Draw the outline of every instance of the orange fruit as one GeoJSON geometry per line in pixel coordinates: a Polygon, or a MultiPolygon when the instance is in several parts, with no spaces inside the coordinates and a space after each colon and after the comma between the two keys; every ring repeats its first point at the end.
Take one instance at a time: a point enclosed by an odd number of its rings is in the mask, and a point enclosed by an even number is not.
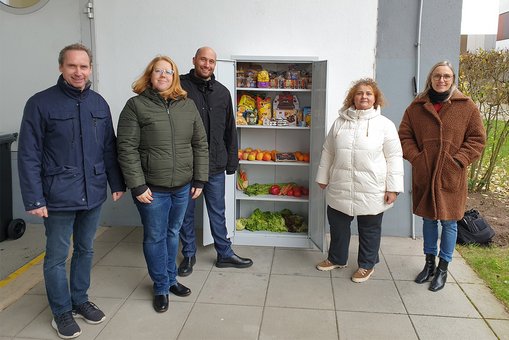
{"type": "Polygon", "coordinates": [[[308,162],[310,161],[310,157],[308,153],[305,153],[303,156],[303,160],[304,162],[308,162]]]}

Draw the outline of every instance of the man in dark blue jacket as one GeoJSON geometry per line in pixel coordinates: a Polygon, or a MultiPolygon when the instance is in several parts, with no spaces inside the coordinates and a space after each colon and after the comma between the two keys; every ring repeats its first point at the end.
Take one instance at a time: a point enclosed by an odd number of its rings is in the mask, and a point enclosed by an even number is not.
{"type": "MultiPolygon", "coordinates": [[[[217,255],[216,266],[222,268],[226,267],[245,268],[250,267],[253,263],[251,259],[243,258],[236,255],[231,248],[231,242],[227,237],[227,232],[225,216],[225,174],[230,175],[234,174],[238,166],[238,155],[237,134],[230,93],[227,88],[216,80],[213,73],[216,65],[216,53],[209,46],[198,49],[193,59],[194,69],[180,78],[183,89],[188,92],[188,97],[194,101],[202,118],[207,135],[209,150],[209,178],[203,189],[212,234],[217,255]]],[[[194,219],[195,201],[190,197],[187,210],[180,233],[180,237],[182,244],[183,261],[179,265],[178,272],[179,276],[187,276],[191,274],[195,263],[196,244],[194,219]]]]}
{"type": "Polygon", "coordinates": [[[28,213],[45,219],[46,251],[43,268],[47,295],[53,315],[52,326],[60,337],[68,339],[79,336],[81,331],[74,318],[79,317],[92,324],[103,322],[106,316],[97,306],[89,301],[87,293],[89,287],[93,253],[93,241],[98,226],[101,207],[107,196],[107,185],[109,181],[114,201],[120,199],[126,187],[117,162],[116,143],[109,106],[101,96],[90,89],[89,75],[91,74],[92,53],[82,44],[74,44],[64,48],[59,54],[59,69],[61,74],[56,85],[36,94],[29,99],[25,107],[19,135],[18,161],[20,184],[24,205],[28,213]],[[73,235],[73,251],[70,269],[70,283],[68,287],[65,264],[69,251],[71,236],[73,235]]]}

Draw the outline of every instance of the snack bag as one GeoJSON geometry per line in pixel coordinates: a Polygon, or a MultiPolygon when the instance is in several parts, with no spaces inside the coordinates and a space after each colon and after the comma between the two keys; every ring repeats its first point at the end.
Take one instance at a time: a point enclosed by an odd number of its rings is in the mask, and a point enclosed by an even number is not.
{"type": "Polygon", "coordinates": [[[256,105],[258,112],[258,125],[270,125],[270,121],[272,117],[272,101],[270,97],[265,98],[265,99],[259,96],[257,96],[256,101],[256,105]]]}
{"type": "Polygon", "coordinates": [[[269,75],[268,71],[265,70],[261,70],[257,75],[257,86],[260,88],[265,88],[269,87],[269,75]]]}
{"type": "Polygon", "coordinates": [[[240,98],[237,108],[237,116],[241,115],[242,117],[247,118],[246,115],[246,111],[254,111],[256,107],[256,103],[254,98],[248,95],[244,94],[240,98]]]}

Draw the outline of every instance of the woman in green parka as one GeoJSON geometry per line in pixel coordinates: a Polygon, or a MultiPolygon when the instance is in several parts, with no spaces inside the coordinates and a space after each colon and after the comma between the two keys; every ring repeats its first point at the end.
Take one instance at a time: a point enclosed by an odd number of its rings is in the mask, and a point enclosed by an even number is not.
{"type": "Polygon", "coordinates": [[[143,224],[143,249],[150,277],[153,281],[154,298],[153,307],[158,312],[166,312],[169,305],[168,292],[179,296],[188,296],[192,291],[176,280],[177,273],[176,262],[180,229],[187,206],[189,191],[193,194],[194,199],[200,195],[204,184],[208,179],[208,144],[202,120],[193,101],[187,98],[187,93],[182,89],[176,64],[168,56],[157,56],[149,63],[141,77],[133,83],[133,91],[139,95],[129,99],[120,115],[117,133],[118,158],[127,185],[130,189],[143,224]]]}

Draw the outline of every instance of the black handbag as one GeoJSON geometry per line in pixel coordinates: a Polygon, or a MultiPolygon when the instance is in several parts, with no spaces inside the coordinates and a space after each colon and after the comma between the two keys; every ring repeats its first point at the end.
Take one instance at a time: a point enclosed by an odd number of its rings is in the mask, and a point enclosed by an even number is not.
{"type": "Polygon", "coordinates": [[[471,210],[465,211],[464,216],[461,220],[457,221],[458,228],[457,239],[457,244],[476,244],[485,245],[490,243],[495,234],[495,232],[486,220],[482,217],[478,211],[474,209],[469,209],[471,210]]]}

